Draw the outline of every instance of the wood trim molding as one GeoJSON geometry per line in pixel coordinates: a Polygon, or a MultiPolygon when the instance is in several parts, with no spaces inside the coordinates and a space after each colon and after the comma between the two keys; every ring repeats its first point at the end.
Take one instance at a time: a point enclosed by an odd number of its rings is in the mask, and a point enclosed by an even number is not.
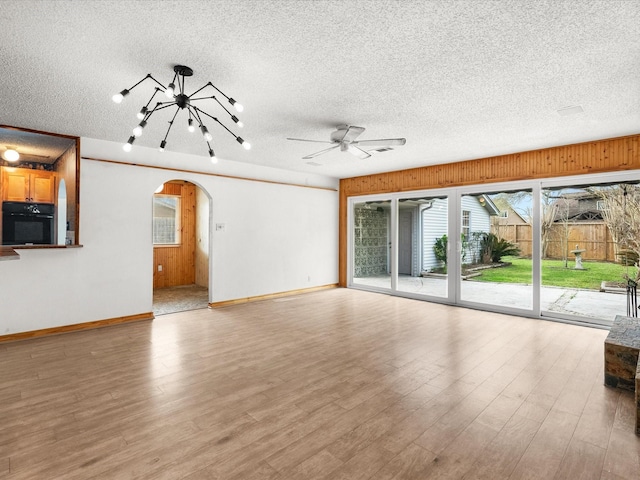
{"type": "Polygon", "coordinates": [[[131,163],[113,160],[95,158],[82,156],[81,159],[127,166],[132,166],[169,171],[202,175],[238,180],[272,184],[298,187],[331,191],[335,192],[339,190],[335,188],[306,185],[295,183],[258,179],[238,176],[213,173],[209,172],[204,172],[186,169],[131,163]]]}
{"type": "Polygon", "coordinates": [[[36,338],[65,333],[74,332],[105,327],[120,324],[141,321],[152,320],[155,318],[152,312],[148,312],[139,314],[100,320],[77,324],[54,327],[38,330],[17,333],[0,336],[0,343],[16,341],[36,338]]]}
{"type": "Polygon", "coordinates": [[[220,308],[235,305],[272,299],[289,296],[304,294],[329,289],[338,288],[338,283],[314,287],[304,289],[300,289],[257,296],[236,299],[218,302],[209,303],[209,308],[220,308]]]}

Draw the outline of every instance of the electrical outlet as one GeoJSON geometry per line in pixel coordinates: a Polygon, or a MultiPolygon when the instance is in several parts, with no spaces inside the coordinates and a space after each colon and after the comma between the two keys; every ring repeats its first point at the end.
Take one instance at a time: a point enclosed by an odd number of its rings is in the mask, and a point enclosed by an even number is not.
{"type": "Polygon", "coordinates": [[[162,272],[163,271],[163,267],[162,265],[158,265],[157,268],[158,272],[162,272]]]}

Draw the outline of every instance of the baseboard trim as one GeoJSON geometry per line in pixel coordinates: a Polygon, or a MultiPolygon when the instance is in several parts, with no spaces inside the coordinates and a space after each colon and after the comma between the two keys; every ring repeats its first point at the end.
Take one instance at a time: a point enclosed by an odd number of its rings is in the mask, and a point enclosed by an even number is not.
{"type": "Polygon", "coordinates": [[[89,322],[55,327],[0,336],[0,343],[16,341],[36,338],[66,333],[93,329],[133,322],[151,320],[155,318],[152,311],[144,313],[89,322]]]}
{"type": "Polygon", "coordinates": [[[272,299],[277,298],[308,293],[329,289],[338,288],[338,283],[314,287],[304,289],[300,289],[264,295],[242,298],[217,302],[209,303],[209,308],[218,308],[241,304],[272,299]]]}

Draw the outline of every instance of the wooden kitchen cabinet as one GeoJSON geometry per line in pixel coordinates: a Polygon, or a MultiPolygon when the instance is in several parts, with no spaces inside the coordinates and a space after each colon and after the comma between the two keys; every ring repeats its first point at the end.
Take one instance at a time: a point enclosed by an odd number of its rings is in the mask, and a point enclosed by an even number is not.
{"type": "Polygon", "coordinates": [[[2,167],[2,201],[26,202],[41,203],[55,203],[56,173],[51,171],[26,169],[24,168],[6,167],[2,167]]]}

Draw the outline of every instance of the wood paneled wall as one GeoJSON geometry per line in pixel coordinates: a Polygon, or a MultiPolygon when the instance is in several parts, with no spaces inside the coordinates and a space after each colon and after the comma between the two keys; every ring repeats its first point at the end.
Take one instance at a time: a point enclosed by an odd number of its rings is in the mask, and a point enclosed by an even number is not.
{"type": "Polygon", "coordinates": [[[177,195],[181,196],[181,244],[177,246],[154,246],[154,264],[153,283],[154,289],[180,285],[190,285],[195,283],[195,253],[196,197],[196,186],[188,182],[178,181],[166,182],[162,194],[177,195]],[[158,265],[162,265],[162,271],[158,271],[158,265]]]}
{"type": "Polygon", "coordinates": [[[438,188],[532,179],[537,179],[593,173],[640,169],[640,135],[617,138],[479,159],[344,179],[340,180],[339,271],[339,285],[345,287],[347,282],[347,199],[351,196],[438,188]]]}
{"type": "MultiPolygon", "coordinates": [[[[76,145],[64,152],[56,162],[55,167],[58,174],[58,179],[65,179],[65,184],[67,200],[67,210],[66,214],[69,227],[69,232],[64,234],[72,239],[72,243],[77,243],[78,236],[76,231],[77,223],[78,197],[78,175],[76,145]]],[[[57,191],[59,183],[55,186],[57,191]]]]}

